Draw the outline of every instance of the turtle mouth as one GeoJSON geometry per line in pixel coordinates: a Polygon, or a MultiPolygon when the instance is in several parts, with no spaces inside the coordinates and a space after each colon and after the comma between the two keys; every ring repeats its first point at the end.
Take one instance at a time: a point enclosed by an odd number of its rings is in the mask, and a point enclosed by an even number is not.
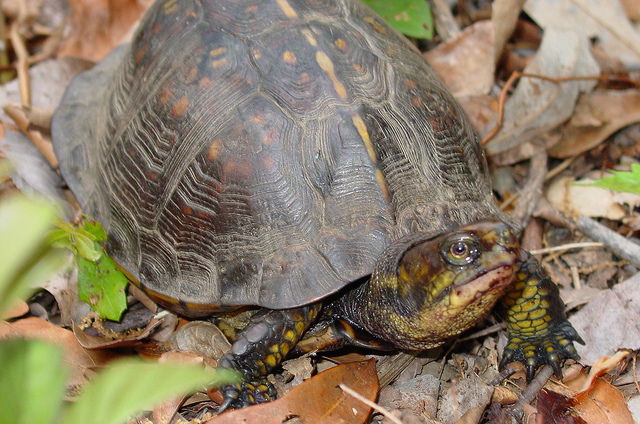
{"type": "Polygon", "coordinates": [[[448,302],[452,308],[465,308],[475,303],[481,302],[485,303],[489,299],[496,301],[503,295],[505,290],[512,282],[515,275],[513,263],[499,265],[478,274],[471,278],[461,282],[457,282],[450,287],[449,293],[445,295],[448,299],[448,302]]]}

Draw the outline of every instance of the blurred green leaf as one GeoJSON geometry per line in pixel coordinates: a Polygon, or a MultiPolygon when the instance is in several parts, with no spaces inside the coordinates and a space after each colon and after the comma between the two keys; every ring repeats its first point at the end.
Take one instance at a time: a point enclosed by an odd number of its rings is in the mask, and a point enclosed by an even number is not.
{"type": "Polygon", "coordinates": [[[364,3],[370,7],[398,31],[408,36],[419,38],[431,39],[433,36],[433,19],[431,10],[426,0],[363,0],[364,3]]]}
{"type": "Polygon", "coordinates": [[[16,298],[25,298],[31,289],[34,282],[39,282],[63,263],[64,257],[61,253],[52,249],[46,240],[46,233],[52,226],[56,216],[56,208],[49,203],[30,199],[20,194],[5,197],[0,204],[0,259],[0,317],[16,298]]]}
{"type": "Polygon", "coordinates": [[[100,373],[90,385],[83,391],[74,404],[70,405],[63,424],[120,424],[139,412],[173,396],[190,392],[207,386],[233,383],[239,381],[237,372],[229,370],[220,370],[210,371],[198,366],[164,364],[160,365],[131,360],[123,360],[112,363],[108,369],[100,373]]]}
{"type": "Polygon", "coordinates": [[[635,164],[631,164],[631,171],[617,171],[613,170],[609,171],[614,175],[607,176],[600,179],[589,185],[625,192],[636,194],[640,194],[640,164],[635,164]]]}
{"type": "Polygon", "coordinates": [[[19,339],[5,339],[0,342],[0,396],[0,421],[4,423],[19,424],[51,424],[59,413],[66,387],[65,383],[68,371],[63,365],[63,351],[58,347],[42,341],[19,339]]]}
{"type": "Polygon", "coordinates": [[[100,242],[107,239],[107,234],[101,224],[91,219],[87,219],[84,224],[84,230],[89,233],[94,237],[96,241],[100,242]]]}
{"type": "Polygon", "coordinates": [[[78,293],[80,300],[89,303],[100,316],[115,321],[119,321],[123,311],[127,309],[126,293],[125,291],[128,281],[124,274],[120,270],[112,258],[105,254],[98,261],[94,262],[81,257],[78,258],[78,293]]]}

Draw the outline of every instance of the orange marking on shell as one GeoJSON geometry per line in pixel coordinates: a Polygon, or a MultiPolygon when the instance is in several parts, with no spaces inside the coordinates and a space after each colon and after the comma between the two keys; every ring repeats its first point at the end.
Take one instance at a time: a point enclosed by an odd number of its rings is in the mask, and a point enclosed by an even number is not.
{"type": "Polygon", "coordinates": [[[367,149],[367,152],[371,160],[375,163],[377,163],[377,159],[375,151],[370,139],[367,128],[365,123],[359,115],[352,115],[352,121],[367,149]]]}
{"type": "Polygon", "coordinates": [[[169,0],[163,5],[164,13],[168,15],[174,12],[175,12],[178,7],[178,1],[180,0],[169,0]]]}
{"type": "Polygon", "coordinates": [[[173,91],[172,89],[165,86],[161,90],[159,98],[160,104],[165,105],[169,103],[173,96],[173,91]]]}
{"type": "Polygon", "coordinates": [[[212,81],[209,77],[205,76],[200,79],[198,84],[199,88],[207,88],[212,86],[212,81]]]}
{"type": "Polygon", "coordinates": [[[270,170],[275,168],[275,163],[272,157],[268,156],[263,156],[262,159],[263,165],[266,169],[270,169],[270,170]]]}
{"type": "Polygon", "coordinates": [[[252,5],[245,8],[245,13],[255,13],[257,12],[259,8],[258,5],[252,5]]]}
{"type": "Polygon", "coordinates": [[[218,158],[222,149],[222,143],[221,139],[215,139],[210,145],[207,152],[207,160],[212,161],[218,158]]]}
{"type": "Polygon", "coordinates": [[[346,100],[348,95],[344,86],[339,80],[336,75],[333,63],[327,54],[319,50],[316,54],[316,60],[320,67],[327,75],[332,82],[335,90],[339,97],[346,100]]]}
{"type": "Polygon", "coordinates": [[[410,79],[406,79],[405,82],[405,87],[410,90],[416,87],[416,83],[414,80],[410,79]]]}
{"type": "Polygon", "coordinates": [[[255,60],[258,60],[262,58],[261,53],[258,49],[254,49],[252,52],[252,54],[255,60]]]}
{"type": "Polygon", "coordinates": [[[314,47],[317,47],[317,41],[309,29],[304,29],[301,31],[309,43],[310,44],[314,47]]]}
{"type": "Polygon", "coordinates": [[[291,6],[288,2],[287,0],[276,0],[276,2],[281,9],[285,15],[287,17],[291,19],[295,18],[299,17],[298,16],[296,12],[291,6]]]}
{"type": "Polygon", "coordinates": [[[218,47],[220,48],[213,49],[209,52],[209,56],[211,57],[218,56],[226,52],[228,48],[224,47],[218,47]]]}
{"type": "Polygon", "coordinates": [[[189,105],[189,98],[186,96],[184,96],[181,98],[173,104],[172,111],[173,116],[177,117],[182,116],[188,107],[189,105]]]}
{"type": "Polygon", "coordinates": [[[418,97],[412,96],[411,99],[411,103],[416,107],[421,107],[424,105],[422,100],[418,97]]]}
{"type": "Polygon", "coordinates": [[[148,48],[148,44],[144,44],[137,50],[135,58],[136,63],[140,63],[142,60],[148,48]]]}
{"type": "Polygon", "coordinates": [[[285,51],[283,54],[282,58],[285,63],[292,65],[296,63],[297,59],[294,53],[290,51],[285,51]]]}
{"type": "Polygon", "coordinates": [[[251,122],[255,124],[259,124],[264,123],[265,119],[264,114],[257,112],[259,113],[255,113],[250,119],[251,122]]]}
{"type": "Polygon", "coordinates": [[[184,215],[191,216],[193,213],[193,211],[191,207],[187,206],[183,206],[182,208],[182,212],[184,215]]]}
{"type": "Polygon", "coordinates": [[[276,130],[272,128],[265,132],[265,133],[262,139],[263,143],[266,144],[271,144],[275,141],[277,140],[277,136],[278,134],[276,130]]]}
{"type": "Polygon", "coordinates": [[[345,40],[340,38],[337,38],[334,43],[340,50],[345,51],[346,51],[348,46],[345,40]]]}
{"type": "Polygon", "coordinates": [[[362,70],[362,66],[360,64],[354,63],[353,66],[354,70],[359,71],[361,71],[362,70]]]}
{"type": "Polygon", "coordinates": [[[298,81],[300,85],[305,85],[309,83],[310,81],[310,77],[308,73],[304,72],[305,73],[300,74],[298,81]]]}
{"type": "Polygon", "coordinates": [[[241,161],[236,159],[237,160],[230,160],[225,163],[223,169],[225,177],[225,181],[235,181],[239,180],[243,181],[249,179],[253,172],[252,164],[245,160],[241,161]]]}
{"type": "Polygon", "coordinates": [[[222,59],[213,60],[211,63],[211,67],[213,68],[217,68],[221,67],[226,66],[228,62],[227,58],[220,58],[222,59]]]}
{"type": "Polygon", "coordinates": [[[186,83],[189,84],[190,84],[196,81],[199,72],[197,67],[193,66],[195,67],[190,68],[186,77],[186,83]]]}

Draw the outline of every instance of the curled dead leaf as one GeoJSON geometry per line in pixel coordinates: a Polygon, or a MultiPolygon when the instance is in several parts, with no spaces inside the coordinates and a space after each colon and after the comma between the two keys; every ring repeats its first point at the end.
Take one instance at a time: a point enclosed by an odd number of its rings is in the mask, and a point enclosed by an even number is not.
{"type": "Polygon", "coordinates": [[[376,398],[378,390],[378,382],[374,360],[344,364],[329,369],[304,382],[281,398],[272,402],[266,403],[224,413],[206,422],[205,424],[229,424],[244,423],[279,424],[287,419],[295,416],[299,417],[302,422],[312,424],[354,424],[366,422],[370,412],[371,408],[341,390],[338,385],[343,384],[354,390],[367,399],[372,400],[376,398]]]}

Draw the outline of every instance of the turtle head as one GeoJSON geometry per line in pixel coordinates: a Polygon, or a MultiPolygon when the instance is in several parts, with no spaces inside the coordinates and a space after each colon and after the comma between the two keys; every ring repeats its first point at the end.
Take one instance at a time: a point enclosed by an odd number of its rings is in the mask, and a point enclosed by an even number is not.
{"type": "Polygon", "coordinates": [[[398,347],[408,349],[423,349],[435,347],[470,328],[489,312],[514,279],[520,254],[518,240],[506,224],[496,221],[482,221],[462,227],[435,238],[410,243],[399,241],[397,246],[390,246],[380,259],[375,270],[367,284],[361,287],[358,294],[362,315],[352,320],[377,337],[390,342],[398,347]]]}

